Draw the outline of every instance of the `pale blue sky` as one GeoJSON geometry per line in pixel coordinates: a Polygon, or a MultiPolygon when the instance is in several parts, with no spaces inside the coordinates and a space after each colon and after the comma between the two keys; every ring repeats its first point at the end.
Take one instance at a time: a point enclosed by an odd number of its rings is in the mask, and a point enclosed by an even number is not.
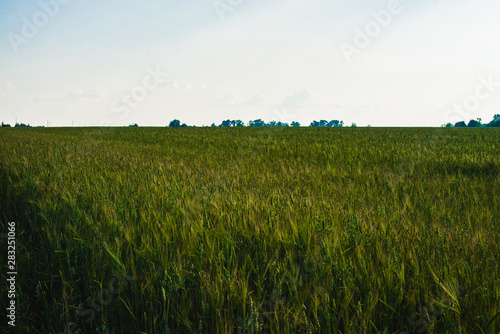
{"type": "Polygon", "coordinates": [[[467,120],[479,117],[488,122],[500,109],[500,3],[495,0],[404,0],[398,1],[338,0],[153,0],[146,1],[46,0],[37,1],[5,0],[0,3],[0,120],[45,125],[48,119],[52,126],[101,124],[124,125],[165,125],[175,117],[188,124],[207,125],[227,119],[298,121],[305,125],[320,119],[339,119],[348,124],[383,126],[438,126],[447,121],[467,120]],[[356,44],[357,31],[370,29],[369,45],[356,44]],[[345,53],[345,45],[358,49],[354,54],[345,53]],[[162,74],[158,82],[150,73],[159,70],[162,74]],[[387,13],[379,15],[379,24],[373,13],[387,13]]]}

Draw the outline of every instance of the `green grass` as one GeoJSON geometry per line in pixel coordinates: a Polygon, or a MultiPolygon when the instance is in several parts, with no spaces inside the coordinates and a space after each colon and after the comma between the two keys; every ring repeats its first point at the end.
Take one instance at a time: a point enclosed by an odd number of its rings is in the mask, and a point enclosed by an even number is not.
{"type": "Polygon", "coordinates": [[[17,222],[18,298],[18,333],[61,333],[70,325],[84,333],[330,333],[497,333],[500,329],[500,135],[498,129],[276,128],[143,128],[0,129],[0,217],[4,234],[7,220],[17,222]]]}

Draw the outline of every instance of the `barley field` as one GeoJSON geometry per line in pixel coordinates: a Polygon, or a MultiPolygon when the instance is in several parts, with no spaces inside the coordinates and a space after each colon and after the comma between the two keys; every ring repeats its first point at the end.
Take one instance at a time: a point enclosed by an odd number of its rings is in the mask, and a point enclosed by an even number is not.
{"type": "MultiPolygon", "coordinates": [[[[17,222],[17,333],[500,333],[500,130],[493,128],[101,128],[1,128],[0,133],[0,216],[3,234],[9,221],[17,222]]],[[[2,305],[8,299],[2,293],[2,305]]],[[[2,238],[2,252],[7,248],[2,238]]]]}

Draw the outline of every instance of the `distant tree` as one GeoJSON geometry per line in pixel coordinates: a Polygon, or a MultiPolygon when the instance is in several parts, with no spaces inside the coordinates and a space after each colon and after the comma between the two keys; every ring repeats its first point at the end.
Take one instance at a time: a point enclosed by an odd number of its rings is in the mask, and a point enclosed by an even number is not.
{"type": "Polygon", "coordinates": [[[181,127],[181,122],[179,120],[175,119],[173,120],[169,123],[169,127],[181,127]]]}
{"type": "Polygon", "coordinates": [[[22,123],[17,123],[16,122],[15,127],[31,127],[31,125],[22,123]]]}
{"type": "Polygon", "coordinates": [[[314,121],[311,122],[310,127],[323,127],[328,126],[329,122],[325,120],[320,120],[319,122],[314,120],[314,121]]]}
{"type": "Polygon", "coordinates": [[[351,127],[357,127],[357,124],[353,122],[351,125],[351,127]]]}
{"type": "Polygon", "coordinates": [[[496,114],[495,116],[494,114],[493,120],[489,123],[488,124],[489,127],[500,127],[500,114],[496,114]]]}
{"type": "Polygon", "coordinates": [[[11,127],[10,124],[5,124],[2,120],[1,127],[11,127]]]}
{"type": "Polygon", "coordinates": [[[334,120],[330,121],[327,125],[329,127],[338,127],[343,125],[343,122],[341,122],[338,120],[334,120]]]}
{"type": "Polygon", "coordinates": [[[470,120],[468,124],[467,123],[467,127],[481,127],[481,119],[479,118],[476,120],[470,120]]]}
{"type": "Polygon", "coordinates": [[[222,123],[218,126],[221,127],[241,127],[245,126],[243,122],[244,121],[238,120],[230,120],[229,119],[222,121],[222,123]]]}
{"type": "Polygon", "coordinates": [[[276,124],[276,126],[281,127],[289,127],[289,124],[287,123],[282,122],[278,121],[276,124]]]}
{"type": "Polygon", "coordinates": [[[466,123],[464,121],[460,121],[460,122],[455,123],[454,127],[467,127],[466,123]]]}
{"type": "Polygon", "coordinates": [[[266,126],[266,124],[263,120],[259,119],[253,121],[249,121],[249,126],[252,127],[259,127],[266,126]]]}
{"type": "Polygon", "coordinates": [[[211,127],[216,127],[215,123],[213,123],[212,122],[211,127]]]}
{"type": "Polygon", "coordinates": [[[344,123],[343,121],[335,120],[333,120],[329,122],[325,120],[320,120],[319,122],[317,121],[312,121],[310,125],[310,127],[343,127],[344,123]]]}
{"type": "Polygon", "coordinates": [[[300,123],[295,121],[294,120],[291,124],[292,127],[300,127],[300,123]]]}
{"type": "Polygon", "coordinates": [[[270,122],[265,125],[268,126],[272,127],[277,126],[277,122],[273,120],[271,121],[270,122]]]}
{"type": "Polygon", "coordinates": [[[138,127],[138,124],[136,123],[132,123],[134,124],[130,124],[129,127],[138,127]]]}
{"type": "Polygon", "coordinates": [[[187,125],[188,124],[184,123],[180,126],[183,127],[187,127],[187,125]]]}
{"type": "Polygon", "coordinates": [[[230,127],[232,125],[230,120],[229,119],[227,120],[222,121],[222,123],[218,126],[221,127],[230,127]]]}
{"type": "Polygon", "coordinates": [[[448,123],[443,126],[447,128],[453,127],[455,126],[451,123],[449,121],[448,123]]]}

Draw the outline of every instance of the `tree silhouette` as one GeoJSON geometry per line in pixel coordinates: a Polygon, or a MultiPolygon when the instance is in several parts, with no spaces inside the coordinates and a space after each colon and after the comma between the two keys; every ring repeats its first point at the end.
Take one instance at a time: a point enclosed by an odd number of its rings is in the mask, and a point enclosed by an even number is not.
{"type": "Polygon", "coordinates": [[[467,126],[468,127],[479,127],[483,126],[481,124],[481,119],[479,118],[476,120],[470,120],[467,126]]]}
{"type": "Polygon", "coordinates": [[[250,120],[248,125],[251,127],[259,127],[266,126],[266,124],[263,120],[259,119],[253,121],[251,121],[250,120]]]}
{"type": "Polygon", "coordinates": [[[230,127],[232,125],[230,120],[229,119],[227,120],[222,121],[222,123],[218,126],[223,127],[230,127]]]}
{"type": "Polygon", "coordinates": [[[490,127],[500,127],[500,114],[495,114],[497,115],[494,115],[493,120],[487,125],[490,127]]]}
{"type": "Polygon", "coordinates": [[[313,121],[311,122],[310,127],[343,127],[344,123],[343,121],[336,120],[332,120],[329,122],[325,120],[320,120],[319,122],[317,121],[313,121]]]}
{"type": "Polygon", "coordinates": [[[169,123],[169,127],[181,127],[181,122],[179,120],[175,119],[173,120],[169,123]]]}

